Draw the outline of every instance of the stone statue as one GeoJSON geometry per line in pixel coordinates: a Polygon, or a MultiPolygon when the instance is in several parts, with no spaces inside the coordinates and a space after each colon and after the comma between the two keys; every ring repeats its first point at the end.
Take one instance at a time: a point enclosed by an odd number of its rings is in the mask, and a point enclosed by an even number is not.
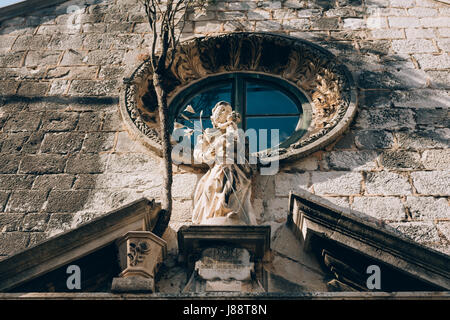
{"type": "Polygon", "coordinates": [[[240,115],[234,111],[228,102],[220,101],[213,107],[211,119],[214,128],[205,129],[198,139],[194,151],[194,158],[197,162],[206,163],[210,166],[209,170],[200,180],[196,188],[194,196],[194,205],[192,221],[196,224],[235,225],[243,225],[256,224],[250,200],[251,194],[251,180],[252,170],[247,161],[245,150],[245,141],[243,135],[239,133],[237,125],[240,121],[240,115]]]}

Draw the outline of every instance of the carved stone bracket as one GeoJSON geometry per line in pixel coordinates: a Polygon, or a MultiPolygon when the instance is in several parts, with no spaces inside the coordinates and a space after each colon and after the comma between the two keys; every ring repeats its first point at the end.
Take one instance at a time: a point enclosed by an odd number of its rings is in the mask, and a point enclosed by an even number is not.
{"type": "Polygon", "coordinates": [[[165,241],[151,232],[141,231],[133,231],[127,233],[123,238],[119,239],[116,243],[118,250],[119,266],[122,271],[117,278],[113,279],[112,291],[149,291],[154,292],[154,278],[160,265],[165,258],[167,253],[167,245],[165,241]]]}
{"type": "MultiPolygon", "coordinates": [[[[259,154],[266,161],[290,159],[302,157],[323,147],[334,140],[347,128],[356,112],[357,96],[351,75],[345,66],[339,64],[335,56],[326,50],[305,40],[276,34],[239,32],[216,36],[196,38],[183,42],[177,52],[171,70],[164,79],[164,86],[168,92],[169,104],[177,94],[196,82],[208,77],[226,73],[245,72],[264,74],[281,78],[296,87],[308,97],[312,106],[312,120],[306,134],[288,147],[259,154]]],[[[130,76],[124,79],[124,87],[121,96],[121,112],[124,120],[132,134],[150,148],[160,154],[161,149],[156,98],[151,80],[151,69],[148,61],[143,61],[130,76]]],[[[172,116],[176,117],[176,111],[171,107],[172,116]]]]}

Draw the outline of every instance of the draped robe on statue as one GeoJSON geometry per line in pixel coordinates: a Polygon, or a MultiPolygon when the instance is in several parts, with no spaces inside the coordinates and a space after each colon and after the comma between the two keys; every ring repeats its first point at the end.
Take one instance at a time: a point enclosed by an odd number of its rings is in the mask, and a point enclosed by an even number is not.
{"type": "Polygon", "coordinates": [[[203,134],[199,136],[194,151],[194,157],[196,161],[209,164],[210,168],[206,174],[200,179],[194,194],[194,205],[192,221],[196,224],[222,224],[243,225],[256,224],[251,203],[251,178],[252,170],[245,160],[245,144],[236,130],[231,127],[219,129],[218,128],[208,129],[203,134]]]}

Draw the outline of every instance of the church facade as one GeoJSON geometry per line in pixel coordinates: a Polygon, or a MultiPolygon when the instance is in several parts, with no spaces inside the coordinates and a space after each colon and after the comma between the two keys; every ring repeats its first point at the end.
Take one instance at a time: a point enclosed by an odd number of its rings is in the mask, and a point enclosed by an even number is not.
{"type": "MultiPolygon", "coordinates": [[[[202,11],[189,13],[182,34],[178,56],[167,82],[172,121],[191,131],[188,122],[200,119],[201,125],[213,127],[208,110],[221,100],[229,101],[240,115],[239,128],[278,129],[280,152],[274,156],[275,171],[250,176],[252,223],[202,226],[192,222],[197,188],[208,168],[175,157],[172,194],[173,210],[169,226],[160,238],[151,233],[157,220],[163,182],[155,98],[148,80],[148,49],[153,38],[141,3],[133,0],[95,0],[47,1],[32,6],[33,1],[0,10],[0,290],[7,296],[23,292],[85,292],[123,292],[173,296],[191,294],[221,296],[243,292],[251,296],[282,292],[298,298],[303,294],[373,295],[389,292],[449,291],[450,285],[449,255],[450,235],[450,95],[450,5],[443,1],[426,0],[272,1],[213,1],[202,11]],[[75,290],[66,287],[68,265],[77,265],[86,277],[75,290]],[[381,271],[381,286],[371,277],[381,271]]],[[[257,133],[257,152],[270,158],[257,133]]]]}

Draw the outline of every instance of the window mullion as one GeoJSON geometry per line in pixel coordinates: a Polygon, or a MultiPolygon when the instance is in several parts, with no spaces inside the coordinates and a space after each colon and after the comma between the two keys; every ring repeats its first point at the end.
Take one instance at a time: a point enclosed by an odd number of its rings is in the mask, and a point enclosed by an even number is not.
{"type": "Polygon", "coordinates": [[[243,78],[239,75],[237,74],[234,79],[234,92],[235,108],[237,112],[241,115],[242,120],[240,124],[239,123],[239,127],[245,130],[246,126],[245,115],[245,82],[243,78]]]}

